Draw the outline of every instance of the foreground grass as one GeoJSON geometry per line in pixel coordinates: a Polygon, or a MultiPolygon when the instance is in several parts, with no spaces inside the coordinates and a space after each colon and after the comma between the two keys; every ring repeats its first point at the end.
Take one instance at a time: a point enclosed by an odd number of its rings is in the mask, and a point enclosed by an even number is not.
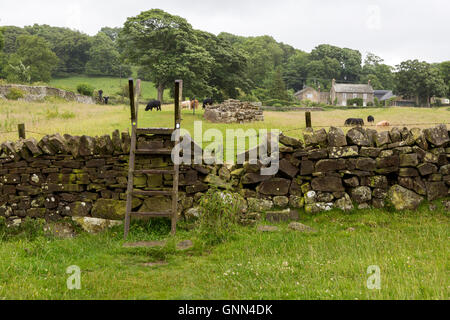
{"type": "MultiPolygon", "coordinates": [[[[449,253],[448,249],[449,231],[449,217],[442,207],[432,212],[424,206],[415,212],[398,213],[381,210],[356,211],[348,214],[335,211],[313,216],[301,214],[301,222],[316,228],[318,233],[299,233],[288,230],[286,225],[280,225],[280,232],[261,233],[251,228],[239,228],[233,239],[215,247],[205,247],[193,231],[180,230],[164,249],[122,249],[121,228],[96,236],[82,234],[72,240],[58,240],[41,237],[30,240],[19,236],[0,243],[0,298],[7,299],[352,299],[449,299],[449,253]],[[77,264],[82,270],[82,289],[70,291],[66,287],[66,267],[77,264]],[[370,290],[366,288],[367,268],[372,265],[378,265],[381,270],[381,290],[370,290]],[[179,252],[174,249],[176,241],[192,239],[196,245],[190,251],[179,252]],[[146,268],[143,263],[163,261],[168,264],[146,268]]],[[[151,226],[146,229],[134,224],[131,240],[160,240],[169,233],[169,223],[153,221],[151,226]]]]}

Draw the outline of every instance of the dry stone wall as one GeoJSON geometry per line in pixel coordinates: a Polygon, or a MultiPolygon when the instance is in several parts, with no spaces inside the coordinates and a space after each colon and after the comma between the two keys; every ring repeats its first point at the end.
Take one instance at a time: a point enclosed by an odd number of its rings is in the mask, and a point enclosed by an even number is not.
{"type": "Polygon", "coordinates": [[[55,88],[44,86],[30,86],[14,84],[8,84],[6,85],[0,85],[0,98],[6,97],[9,92],[11,88],[19,89],[25,93],[25,97],[23,99],[27,101],[40,101],[45,99],[45,97],[57,97],[62,98],[68,101],[74,101],[79,103],[90,104],[95,104],[94,98],[90,97],[81,95],[71,92],[55,88]]]}
{"type": "MultiPolygon", "coordinates": [[[[261,165],[246,163],[242,165],[183,165],[180,172],[179,216],[187,219],[195,218],[200,212],[197,206],[200,197],[212,187],[233,192],[241,201],[242,222],[253,223],[264,215],[271,221],[294,220],[298,217],[298,208],[310,213],[316,213],[336,208],[347,210],[372,207],[381,208],[389,203],[399,210],[408,209],[414,210],[425,199],[432,200],[448,197],[450,184],[450,141],[448,129],[443,125],[429,129],[395,129],[379,133],[371,129],[353,128],[346,135],[341,129],[335,128],[305,131],[304,141],[280,135],[280,171],[274,176],[260,175],[261,165]]],[[[116,220],[123,220],[125,206],[130,138],[128,133],[116,131],[112,134],[99,137],[62,135],[56,134],[43,137],[40,141],[29,139],[2,143],[0,150],[0,215],[11,221],[15,221],[28,217],[58,220],[64,217],[89,217],[116,220]]],[[[135,178],[135,187],[144,190],[170,188],[172,184],[172,175],[140,175],[135,178]]],[[[153,211],[170,209],[171,203],[169,197],[136,197],[132,207],[138,211],[153,211]]],[[[171,165],[170,156],[139,156],[136,162],[136,169],[147,168],[164,168],[171,165]]],[[[163,136],[139,137],[138,148],[167,148],[173,143],[163,136]]],[[[197,148],[191,141],[184,140],[197,148]]]]}
{"type": "Polygon", "coordinates": [[[234,100],[230,99],[225,101],[221,104],[211,106],[207,106],[205,110],[204,117],[206,120],[217,123],[244,123],[258,121],[264,121],[264,116],[260,106],[256,104],[248,102],[242,102],[238,100],[234,100]]]}

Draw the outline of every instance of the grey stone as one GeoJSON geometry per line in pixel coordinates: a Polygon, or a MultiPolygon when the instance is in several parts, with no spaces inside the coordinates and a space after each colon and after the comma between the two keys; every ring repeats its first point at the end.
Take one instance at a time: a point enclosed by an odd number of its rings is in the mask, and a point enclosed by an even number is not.
{"type": "Polygon", "coordinates": [[[303,232],[316,232],[318,231],[311,227],[298,222],[291,222],[288,227],[290,229],[294,231],[303,232]]]}
{"type": "Polygon", "coordinates": [[[398,210],[406,210],[404,209],[412,210],[416,210],[420,204],[424,199],[420,196],[414,192],[398,185],[393,185],[390,189],[388,193],[388,199],[394,206],[398,210]]]}

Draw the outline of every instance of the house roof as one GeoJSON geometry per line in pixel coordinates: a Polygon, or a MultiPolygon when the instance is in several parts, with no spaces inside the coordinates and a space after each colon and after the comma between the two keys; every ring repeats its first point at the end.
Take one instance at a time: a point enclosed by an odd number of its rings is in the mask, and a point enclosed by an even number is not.
{"type": "Polygon", "coordinates": [[[371,85],[367,84],[340,84],[336,83],[334,86],[336,92],[339,93],[374,93],[374,91],[371,85]]]}
{"type": "Polygon", "coordinates": [[[395,96],[391,90],[374,90],[374,94],[376,98],[380,101],[384,101],[389,99],[395,96]]]}
{"type": "Polygon", "coordinates": [[[303,93],[309,90],[317,91],[313,88],[311,87],[306,86],[308,87],[306,87],[303,89],[295,93],[294,95],[298,95],[303,93]]]}

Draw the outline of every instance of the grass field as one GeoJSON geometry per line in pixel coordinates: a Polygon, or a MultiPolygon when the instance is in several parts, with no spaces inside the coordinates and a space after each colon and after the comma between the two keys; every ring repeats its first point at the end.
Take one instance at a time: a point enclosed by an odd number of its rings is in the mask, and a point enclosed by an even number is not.
{"type": "MultiPolygon", "coordinates": [[[[449,299],[449,217],[442,207],[432,213],[424,204],[419,211],[399,213],[383,210],[370,210],[345,213],[334,211],[316,215],[301,214],[301,222],[315,228],[318,233],[301,233],[288,230],[287,225],[279,224],[280,230],[273,233],[260,233],[253,227],[239,227],[233,239],[216,246],[205,246],[194,231],[180,230],[175,238],[171,239],[165,248],[123,248],[122,231],[120,227],[97,236],[82,234],[72,240],[59,240],[38,235],[27,239],[24,235],[0,241],[0,299],[351,299],[449,299]],[[68,290],[66,268],[74,264],[81,268],[81,290],[68,290]],[[373,265],[380,266],[381,290],[369,290],[366,285],[368,277],[367,268],[373,265]],[[175,242],[187,239],[194,241],[194,247],[188,251],[175,251],[175,242]],[[145,263],[157,263],[151,267],[145,263]]],[[[153,220],[150,226],[133,225],[130,240],[159,240],[166,237],[170,230],[169,223],[153,220]]]]}
{"type": "MultiPolygon", "coordinates": [[[[123,131],[130,127],[130,117],[129,106],[123,105],[116,106],[88,105],[62,102],[30,103],[0,100],[0,132],[16,131],[8,134],[0,133],[0,140],[17,140],[17,123],[25,123],[26,129],[30,131],[29,136],[40,138],[42,134],[67,133],[74,135],[96,135],[109,134],[116,129],[123,131]],[[31,131],[41,133],[35,135],[31,131]]],[[[450,113],[449,108],[372,108],[352,110],[332,110],[312,113],[312,120],[313,126],[342,126],[347,118],[354,117],[367,118],[368,115],[373,115],[377,121],[386,120],[395,125],[413,127],[431,127],[433,123],[450,123],[450,113]]],[[[214,128],[219,129],[225,134],[227,129],[279,129],[294,137],[301,137],[305,124],[305,117],[304,112],[279,112],[269,111],[264,113],[266,121],[244,124],[215,124],[203,121],[203,130],[214,128]]],[[[144,106],[141,105],[139,116],[139,127],[173,127],[173,105],[163,106],[163,112],[144,112],[144,106]]],[[[194,121],[202,121],[203,112],[199,109],[194,116],[192,111],[183,110],[182,115],[183,119],[182,127],[190,132],[193,137],[194,121]]],[[[391,128],[380,128],[377,130],[386,130],[391,128]]]]}
{"type": "MultiPolygon", "coordinates": [[[[69,91],[76,92],[77,85],[81,83],[85,83],[89,84],[94,87],[95,90],[103,90],[105,96],[119,95],[123,87],[128,84],[128,78],[122,78],[124,79],[109,77],[97,77],[78,76],[74,77],[62,78],[57,79],[53,79],[49,84],[51,86],[69,91]]],[[[141,84],[142,95],[142,99],[146,100],[157,99],[157,91],[153,83],[146,81],[142,81],[141,84]]],[[[169,99],[169,92],[167,89],[165,92],[165,100],[169,99]]]]}

